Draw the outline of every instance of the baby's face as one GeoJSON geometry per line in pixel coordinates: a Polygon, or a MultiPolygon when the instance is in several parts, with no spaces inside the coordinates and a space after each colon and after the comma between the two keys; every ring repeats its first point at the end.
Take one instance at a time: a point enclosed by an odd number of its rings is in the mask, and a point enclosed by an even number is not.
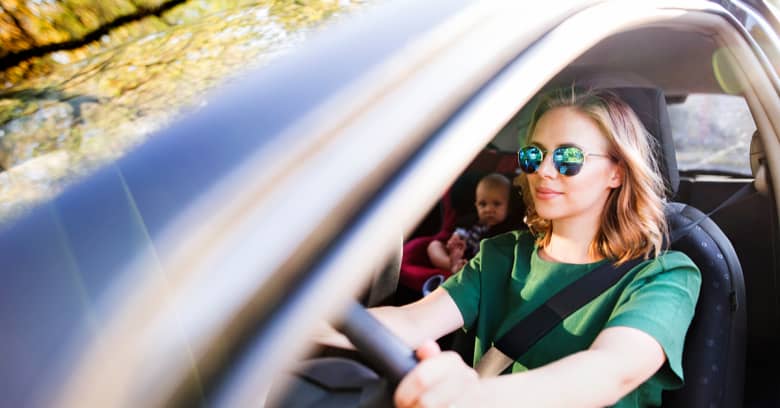
{"type": "Polygon", "coordinates": [[[494,188],[486,187],[481,183],[477,186],[476,193],[476,201],[475,205],[480,223],[491,227],[504,221],[507,217],[509,193],[508,189],[492,187],[494,188]]]}

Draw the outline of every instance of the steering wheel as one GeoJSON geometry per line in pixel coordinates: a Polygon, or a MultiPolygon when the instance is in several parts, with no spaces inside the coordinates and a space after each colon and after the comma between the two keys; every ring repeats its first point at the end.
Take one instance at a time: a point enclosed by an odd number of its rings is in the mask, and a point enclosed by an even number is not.
{"type": "Polygon", "coordinates": [[[360,304],[354,301],[349,306],[340,328],[341,332],[348,338],[369,364],[377,368],[389,382],[395,385],[410,371],[416,366],[418,362],[413,350],[406,345],[375,318],[360,304]]]}
{"type": "Polygon", "coordinates": [[[298,379],[290,389],[272,387],[272,391],[268,398],[271,407],[309,407],[354,405],[356,403],[363,407],[393,407],[393,394],[399,382],[418,362],[413,351],[370,314],[366,310],[361,304],[354,301],[348,306],[346,313],[336,326],[354,345],[365,363],[375,371],[349,358],[317,358],[306,361],[297,369],[293,371],[292,378],[298,379]]]}

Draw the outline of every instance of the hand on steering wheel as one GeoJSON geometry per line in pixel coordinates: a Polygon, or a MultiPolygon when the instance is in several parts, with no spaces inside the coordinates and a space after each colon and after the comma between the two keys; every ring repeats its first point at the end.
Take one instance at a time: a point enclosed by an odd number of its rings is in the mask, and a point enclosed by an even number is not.
{"type": "Polygon", "coordinates": [[[480,381],[475,371],[463,362],[459,355],[453,352],[441,352],[437,343],[431,340],[423,344],[415,353],[370,314],[357,302],[350,307],[340,329],[364,357],[394,384],[399,384],[394,397],[395,404],[400,407],[452,406],[456,403],[463,406],[481,406],[480,393],[480,381]]]}
{"type": "Polygon", "coordinates": [[[442,352],[436,342],[429,340],[417,349],[416,354],[420,362],[400,383],[395,393],[394,402],[398,408],[417,407],[428,407],[483,406],[484,402],[481,395],[481,383],[476,372],[470,367],[466,365],[458,354],[450,351],[442,352]]]}

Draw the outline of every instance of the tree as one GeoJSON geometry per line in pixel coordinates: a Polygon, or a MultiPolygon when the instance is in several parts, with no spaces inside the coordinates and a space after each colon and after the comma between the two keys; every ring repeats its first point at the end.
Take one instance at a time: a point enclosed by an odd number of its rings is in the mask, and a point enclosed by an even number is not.
{"type": "Polygon", "coordinates": [[[159,11],[140,16],[141,2],[119,1],[114,9],[106,5],[113,1],[93,0],[15,2],[0,0],[0,36],[4,36],[1,54],[10,62],[10,56],[28,52],[30,56],[0,72],[0,221],[60,191],[67,184],[97,167],[114,160],[144,141],[184,111],[194,111],[202,104],[207,91],[247,69],[267,63],[274,56],[286,52],[305,37],[312,27],[346,8],[335,1],[212,0],[208,1],[142,3],[146,11],[157,6],[159,11]],[[69,18],[53,14],[53,10],[70,14],[69,18]],[[136,20],[123,17],[135,10],[136,20]],[[92,41],[95,32],[105,32],[92,41]],[[70,27],[63,21],[74,21],[70,27]]]}

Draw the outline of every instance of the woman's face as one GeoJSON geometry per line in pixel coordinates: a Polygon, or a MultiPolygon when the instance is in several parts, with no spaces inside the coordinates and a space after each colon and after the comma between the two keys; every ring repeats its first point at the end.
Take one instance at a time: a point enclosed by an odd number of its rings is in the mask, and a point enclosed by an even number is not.
{"type": "Polygon", "coordinates": [[[609,142],[595,121],[575,108],[569,107],[559,107],[546,112],[538,121],[530,142],[545,151],[543,162],[536,172],[527,175],[531,195],[537,212],[542,218],[553,221],[564,221],[569,220],[592,221],[599,220],[610,190],[619,186],[622,180],[620,168],[610,159],[606,157],[587,155],[580,172],[573,176],[564,176],[554,168],[552,157],[553,150],[562,145],[574,145],[580,148],[587,154],[591,153],[605,155],[609,153],[609,142]]]}

